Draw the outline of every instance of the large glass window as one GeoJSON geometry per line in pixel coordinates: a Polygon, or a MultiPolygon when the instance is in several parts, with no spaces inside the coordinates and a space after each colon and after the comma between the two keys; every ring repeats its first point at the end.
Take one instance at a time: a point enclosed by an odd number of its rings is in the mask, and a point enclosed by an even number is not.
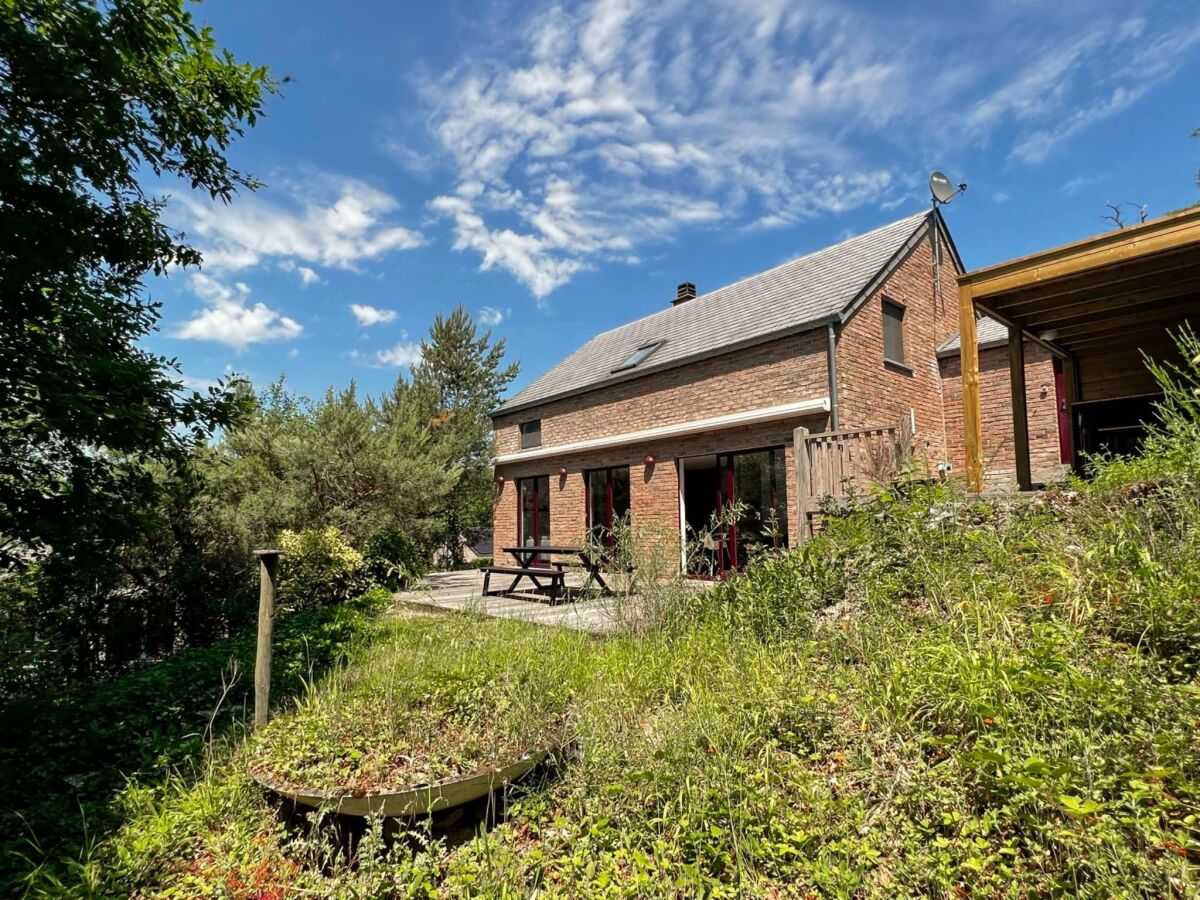
{"type": "Polygon", "coordinates": [[[753,547],[778,549],[786,544],[787,516],[785,479],[786,475],[785,453],[782,447],[765,450],[733,454],[732,458],[736,500],[743,504],[745,511],[737,521],[737,542],[744,557],[753,547]]]}
{"type": "Polygon", "coordinates": [[[611,545],[614,539],[614,526],[630,512],[630,491],[629,468],[624,466],[590,471],[586,473],[588,527],[591,533],[611,545]]]}
{"type": "Polygon", "coordinates": [[[543,475],[518,480],[519,508],[518,541],[521,546],[546,545],[550,542],[549,476],[543,475]]]}

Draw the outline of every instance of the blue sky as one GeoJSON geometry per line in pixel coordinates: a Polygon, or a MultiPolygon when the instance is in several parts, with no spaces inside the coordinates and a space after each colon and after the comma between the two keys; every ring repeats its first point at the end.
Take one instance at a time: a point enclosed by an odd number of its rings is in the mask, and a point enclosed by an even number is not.
{"type": "Polygon", "coordinates": [[[178,271],[150,286],[163,305],[163,327],[149,345],[180,360],[189,384],[201,385],[235,370],[261,385],[286,371],[291,385],[311,396],[354,379],[369,393],[383,392],[411,363],[435,313],[460,303],[501,337],[522,367],[518,388],[596,333],[664,307],[681,280],[695,281],[701,293],[920,209],[928,202],[927,173],[936,168],[971,186],[946,212],[967,267],[976,267],[1102,231],[1106,201],[1145,204],[1151,217],[1199,201],[1200,137],[1200,12],[1193,3],[1003,0],[973,3],[848,3],[759,0],[606,0],[586,4],[329,2],[207,0],[196,13],[237,56],[292,78],[231,156],[267,186],[221,207],[169,185],[168,220],[206,253],[203,271],[178,271]]]}

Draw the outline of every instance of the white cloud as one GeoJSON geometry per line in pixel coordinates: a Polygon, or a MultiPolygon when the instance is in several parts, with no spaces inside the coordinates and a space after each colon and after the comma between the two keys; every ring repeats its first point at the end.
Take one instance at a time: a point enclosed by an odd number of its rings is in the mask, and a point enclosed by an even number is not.
{"type": "Polygon", "coordinates": [[[400,205],[394,197],[359,180],[312,172],[292,180],[285,178],[255,194],[243,194],[227,205],[217,202],[207,202],[189,193],[175,197],[171,208],[194,243],[203,251],[205,268],[232,272],[275,259],[283,268],[297,270],[305,286],[320,279],[313,265],[348,269],[391,252],[419,247],[425,241],[421,234],[391,220],[400,205]]]}
{"type": "Polygon", "coordinates": [[[1099,184],[1107,180],[1105,176],[1095,175],[1080,175],[1069,180],[1062,185],[1060,189],[1061,193],[1068,196],[1073,196],[1078,194],[1086,188],[1099,184]]]}
{"type": "Polygon", "coordinates": [[[394,310],[378,308],[363,304],[351,304],[350,309],[361,326],[369,326],[393,322],[397,317],[398,313],[394,310]]]}
{"type": "Polygon", "coordinates": [[[485,306],[480,309],[477,317],[480,324],[490,327],[498,326],[506,317],[508,311],[503,311],[495,307],[485,306]]]}
{"type": "Polygon", "coordinates": [[[992,193],[992,201],[997,204],[1002,204],[1007,202],[1011,199],[1011,195],[1004,191],[999,190],[992,193]]]}
{"type": "Polygon", "coordinates": [[[825,0],[798,3],[719,0],[594,0],[570,9],[554,7],[523,22],[518,39],[497,44],[517,51],[503,60],[481,56],[428,86],[432,146],[456,173],[456,187],[442,191],[428,207],[454,229],[454,248],[478,255],[481,268],[507,271],[541,301],[579,273],[606,262],[636,260],[646,245],[673,239],[688,227],[774,229],[867,206],[889,209],[911,203],[914,183],[925,179],[931,159],[949,159],[966,148],[997,144],[999,153],[1021,164],[1035,164],[1076,135],[1127,108],[1177,69],[1200,35],[1182,16],[1137,17],[1119,0],[1038,8],[1037,28],[1030,28],[1030,11],[995,2],[952,22],[930,9],[865,10],[825,0]]]}
{"type": "Polygon", "coordinates": [[[303,331],[302,325],[261,303],[247,305],[251,289],[239,281],[230,287],[200,272],[190,276],[191,290],[206,303],[207,307],[182,324],[175,332],[175,336],[182,339],[214,341],[241,351],[250,344],[295,338],[303,331]]]}
{"type": "Polygon", "coordinates": [[[180,374],[179,379],[183,385],[184,389],[201,393],[205,393],[210,389],[218,386],[220,382],[215,379],[209,379],[190,376],[186,374],[180,374]]]}
{"type": "Polygon", "coordinates": [[[402,341],[390,348],[376,352],[375,358],[378,363],[387,366],[403,367],[416,365],[420,363],[422,358],[422,350],[419,342],[409,341],[402,341]]]}

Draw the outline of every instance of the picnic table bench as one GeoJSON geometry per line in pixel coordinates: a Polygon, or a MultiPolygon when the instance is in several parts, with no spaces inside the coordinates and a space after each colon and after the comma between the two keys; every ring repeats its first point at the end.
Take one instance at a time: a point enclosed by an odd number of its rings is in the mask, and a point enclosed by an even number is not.
{"type": "Polygon", "coordinates": [[[600,570],[601,560],[586,547],[567,545],[525,545],[500,548],[518,561],[516,566],[486,566],[482,569],[484,576],[483,595],[491,596],[490,579],[492,574],[510,575],[514,578],[507,588],[494,593],[499,594],[513,593],[522,580],[527,579],[532,582],[538,592],[547,593],[553,602],[566,593],[565,579],[566,569],[574,567],[572,563],[560,561],[549,562],[550,556],[573,556],[579,560],[579,566],[589,574],[582,587],[585,591],[594,585],[598,586],[602,595],[610,595],[611,591],[600,570]]]}
{"type": "Polygon", "coordinates": [[[513,593],[522,579],[528,578],[539,592],[546,592],[552,601],[557,600],[560,594],[565,592],[565,573],[562,568],[531,566],[502,566],[490,565],[481,568],[484,574],[483,595],[488,596],[494,594],[490,589],[490,578],[494,574],[515,576],[507,588],[494,593],[505,594],[513,593]]]}

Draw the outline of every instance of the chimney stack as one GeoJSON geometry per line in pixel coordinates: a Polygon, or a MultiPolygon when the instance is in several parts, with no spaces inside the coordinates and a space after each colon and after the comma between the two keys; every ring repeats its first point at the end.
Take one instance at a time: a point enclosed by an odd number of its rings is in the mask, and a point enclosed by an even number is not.
{"type": "Polygon", "coordinates": [[[672,306],[677,306],[696,297],[696,288],[694,284],[690,282],[684,282],[677,285],[677,295],[672,301],[672,306]]]}

